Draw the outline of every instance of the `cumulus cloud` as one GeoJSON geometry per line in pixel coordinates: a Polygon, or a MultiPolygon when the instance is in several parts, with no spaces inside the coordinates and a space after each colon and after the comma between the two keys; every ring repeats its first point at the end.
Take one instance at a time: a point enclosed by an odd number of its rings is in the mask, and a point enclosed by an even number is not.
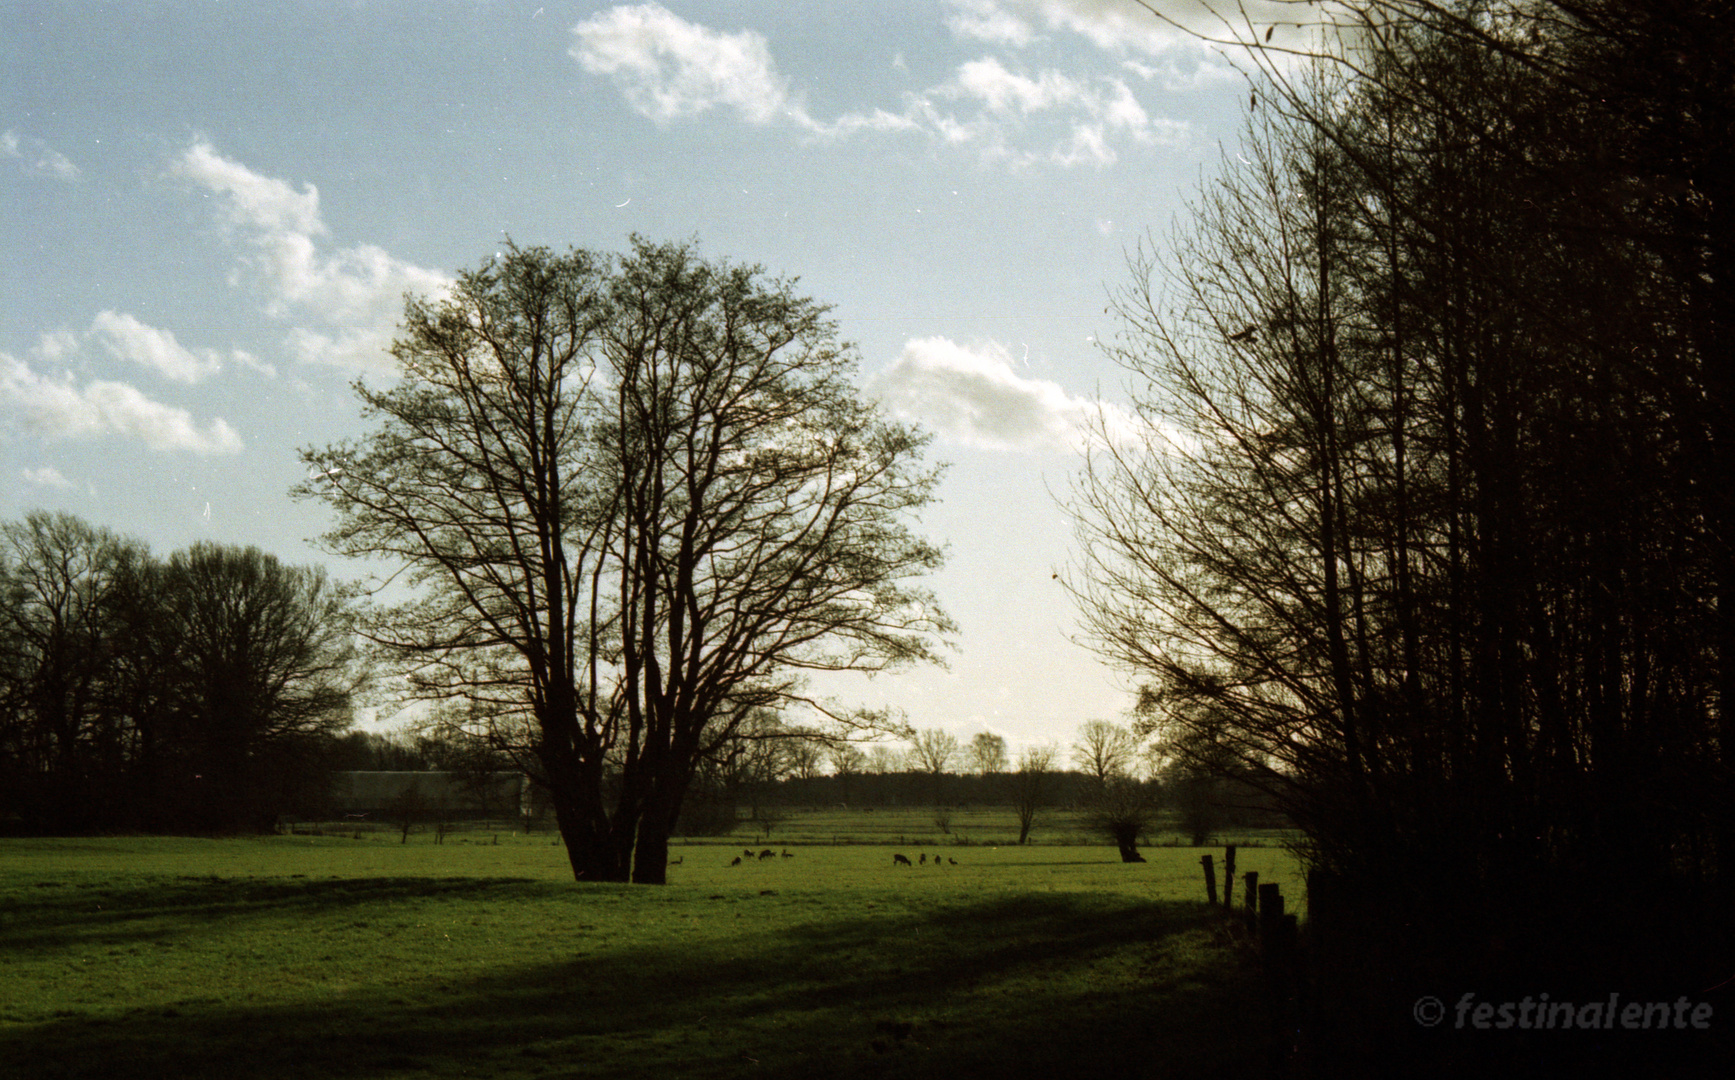
{"type": "MultiPolygon", "coordinates": [[[[1065,122],[1067,132],[1045,154],[1024,153],[1025,161],[1041,157],[1064,166],[1087,164],[1106,166],[1118,160],[1117,143],[1125,138],[1141,144],[1178,144],[1186,139],[1187,125],[1172,120],[1153,120],[1123,80],[1115,79],[1077,80],[1051,68],[1032,76],[1010,70],[997,58],[989,57],[962,64],[954,81],[942,92],[978,101],[990,117],[1054,115],[1065,122]]],[[[984,141],[996,140],[1005,154],[1005,132],[988,124],[980,134],[984,141]]]]}
{"type": "Polygon", "coordinates": [[[733,108],[751,123],[765,124],[793,110],[786,84],[776,72],[765,37],[753,31],[719,32],[683,19],[657,4],[613,7],[577,24],[572,31],[578,39],[569,52],[589,72],[613,77],[635,108],[654,119],[668,120],[721,106],[733,108]]]}
{"type": "MultiPolygon", "coordinates": [[[[1103,409],[1116,414],[1120,410],[1069,394],[1058,383],[1019,375],[1007,350],[996,343],[963,345],[941,336],[908,340],[897,360],[870,380],[867,389],[898,415],[930,425],[943,435],[966,444],[988,449],[1040,451],[1077,450],[1086,443],[1089,430],[1103,418],[1103,409]]],[[[1117,415],[1108,421],[1116,429],[1122,422],[1117,415]]]]}
{"type": "Polygon", "coordinates": [[[839,137],[862,131],[914,130],[920,126],[913,116],[880,108],[845,114],[827,121],[814,118],[778,72],[765,37],[755,31],[721,32],[683,19],[657,4],[614,7],[573,26],[576,41],[568,53],[588,72],[610,78],[638,112],[661,123],[719,108],[731,110],[751,124],[765,125],[784,120],[817,135],[839,137]]]}
{"type": "MultiPolygon", "coordinates": [[[[1172,144],[1185,139],[1185,124],[1151,118],[1121,78],[1072,76],[1050,67],[1033,73],[1014,70],[994,56],[962,63],[948,81],[907,96],[897,109],[878,107],[828,119],[814,118],[777,68],[765,36],[750,30],[723,32],[688,21],[655,4],[613,7],[575,25],[571,55],[587,72],[613,80],[633,109],[662,124],[719,108],[757,126],[784,122],[818,137],[841,138],[864,132],[923,134],[942,146],[974,146],[984,159],[1026,164],[1043,161],[1064,166],[1110,164],[1118,158],[1117,143],[1172,144]],[[1032,141],[1049,147],[1040,151],[1016,147],[1032,141]]],[[[988,0],[957,5],[948,21],[959,35],[1018,46],[1032,39],[1028,23],[988,0]]]]}
{"type": "Polygon", "coordinates": [[[298,323],[289,343],[300,359],[349,369],[390,366],[387,348],[400,315],[403,293],[438,296],[452,285],[449,275],[401,260],[374,244],[356,244],[332,250],[321,243],[328,230],[320,215],[318,187],[307,183],[298,188],[280,179],[261,175],[239,162],[223,157],[207,141],[197,140],[173,162],[169,173],[219,197],[220,218],[234,239],[245,247],[235,279],[260,291],[263,309],[273,318],[298,323]]]}
{"type": "Polygon", "coordinates": [[[25,468],[20,470],[20,476],[27,485],[62,490],[72,489],[76,486],[55,468],[48,466],[36,468],[25,468]]]}
{"type": "Polygon", "coordinates": [[[1200,37],[1251,41],[1261,30],[1275,25],[1293,34],[1297,20],[1316,17],[1312,12],[1300,13],[1294,0],[1150,0],[1149,6],[1124,0],[948,0],[953,12],[946,22],[960,36],[1017,45],[1029,44],[1041,37],[1036,28],[1081,36],[1100,49],[1151,55],[1197,50],[1200,37]]]}
{"type": "Polygon", "coordinates": [[[194,383],[221,370],[223,361],[215,350],[205,349],[194,351],[183,347],[172,332],[147,325],[130,314],[104,310],[93,319],[91,333],[114,357],[142,365],[169,379],[186,383],[194,383]]]}
{"type": "Polygon", "coordinates": [[[242,349],[189,348],[181,344],[173,332],[149,325],[130,314],[106,309],[96,314],[88,331],[51,331],[40,334],[32,353],[41,360],[62,365],[106,357],[142,366],[169,380],[192,385],[218,373],[231,364],[252,368],[272,378],[275,369],[242,349]]]}
{"type": "Polygon", "coordinates": [[[20,161],[33,172],[70,183],[82,179],[82,170],[64,155],[50,147],[40,139],[20,137],[13,129],[0,134],[0,155],[20,161]]]}
{"type": "Polygon", "coordinates": [[[138,438],[155,451],[183,450],[201,454],[233,453],[242,450],[242,439],[226,421],[217,418],[200,425],[184,410],[155,401],[127,383],[94,379],[80,385],[69,371],[53,376],[37,372],[24,360],[0,352],[0,402],[28,428],[52,437],[73,438],[117,435],[138,438]]]}
{"type": "Polygon", "coordinates": [[[993,0],[951,0],[952,13],[946,18],[947,27],[957,36],[1017,47],[1028,46],[1036,37],[1035,30],[1027,21],[993,0]]]}

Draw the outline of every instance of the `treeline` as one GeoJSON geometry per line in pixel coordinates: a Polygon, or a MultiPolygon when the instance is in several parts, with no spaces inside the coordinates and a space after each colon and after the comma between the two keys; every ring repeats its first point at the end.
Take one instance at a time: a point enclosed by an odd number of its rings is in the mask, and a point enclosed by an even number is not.
{"type": "MultiPolygon", "coordinates": [[[[1030,778],[1017,773],[943,773],[896,772],[791,777],[768,787],[723,793],[750,819],[756,802],[772,806],[814,806],[885,807],[940,806],[962,807],[1013,805],[1029,791],[1030,778]]],[[[1155,809],[1203,823],[1205,833],[1229,826],[1282,827],[1288,823],[1276,801],[1253,784],[1231,778],[1181,776],[1130,782],[1145,790],[1155,809]]],[[[1043,774],[1036,795],[1041,808],[1088,809],[1101,799],[1102,780],[1074,769],[1043,774]]]]}
{"type": "MultiPolygon", "coordinates": [[[[1735,19],[1711,0],[1364,0],[1336,9],[1347,30],[1310,66],[1277,55],[1255,92],[1244,147],[1201,198],[1173,265],[1142,261],[1119,306],[1127,321],[1117,354],[1141,386],[1149,452],[1106,441],[1079,491],[1091,567],[1082,602],[1102,650],[1145,676],[1144,720],[1204,764],[1260,777],[1308,833],[1312,866],[1338,883],[1339,922],[1369,939],[1401,936],[1412,972],[1438,964],[1429,986],[1454,985],[1472,959],[1564,989],[1595,984],[1709,986],[1729,976],[1729,921],[1712,897],[1735,879],[1735,766],[1728,715],[1735,640],[1735,380],[1735,19]],[[1570,912],[1544,902],[1570,894],[1570,912]]],[[[1321,927],[1334,917],[1322,898],[1309,912],[1321,927]]]]}
{"type": "Polygon", "coordinates": [[[120,830],[220,832],[271,828],[277,816],[321,799],[360,676],[352,642],[349,600],[319,569],[289,566],[259,549],[199,543],[159,559],[140,543],[65,514],[35,513],[0,528],[0,771],[0,829],[59,833],[120,830]]]}

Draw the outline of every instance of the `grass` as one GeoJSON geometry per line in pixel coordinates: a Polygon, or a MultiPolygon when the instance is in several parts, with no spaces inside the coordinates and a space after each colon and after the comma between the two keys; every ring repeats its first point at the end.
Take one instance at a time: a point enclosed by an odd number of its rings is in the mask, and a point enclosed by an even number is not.
{"type": "MultiPolygon", "coordinates": [[[[1122,866],[1109,849],[946,847],[953,864],[892,868],[889,848],[788,845],[794,856],[727,865],[744,843],[677,846],[667,888],[573,884],[561,849],[541,835],[434,845],[429,837],[220,839],[0,840],[0,1075],[24,1077],[408,1077],[1045,1076],[1094,1069],[1113,1075],[1226,1076],[1263,1060],[1254,976],[1201,905],[1196,851],[1151,849],[1149,864],[1122,866]]],[[[1277,848],[1243,852],[1241,867],[1295,882],[1295,865],[1277,848]]]]}

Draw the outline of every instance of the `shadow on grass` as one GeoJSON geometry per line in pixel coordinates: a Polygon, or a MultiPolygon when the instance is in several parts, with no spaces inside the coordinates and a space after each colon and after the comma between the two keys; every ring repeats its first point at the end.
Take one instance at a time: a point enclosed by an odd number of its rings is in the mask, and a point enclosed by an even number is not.
{"type": "Polygon", "coordinates": [[[478,898],[509,895],[509,890],[533,880],[525,878],[424,878],[392,877],[307,879],[178,876],[122,885],[45,881],[34,883],[23,896],[0,904],[0,951],[21,956],[60,950],[76,944],[124,945],[176,936],[187,918],[275,917],[291,910],[311,914],[417,898],[478,898]]]}
{"type": "MultiPolygon", "coordinates": [[[[582,1077],[871,1077],[1230,1076],[1264,1061],[1262,1018],[1242,1011],[1258,996],[1246,961],[1213,938],[1220,925],[1200,905],[1175,903],[1109,908],[1075,895],[1001,898],[922,911],[768,925],[760,896],[682,899],[685,920],[726,920],[740,935],[674,936],[651,947],[622,946],[551,963],[510,965],[476,978],[437,980],[425,987],[367,986],[324,1001],[251,1007],[213,1003],[103,1017],[66,1017],[15,1032],[0,1048],[0,1075],[45,1078],[374,1078],[399,1076],[582,1077]]],[[[394,889],[511,890],[497,882],[399,882],[345,883],[382,900],[394,889]]],[[[261,903],[341,903],[333,883],[320,883],[302,898],[263,896],[261,903]]]]}

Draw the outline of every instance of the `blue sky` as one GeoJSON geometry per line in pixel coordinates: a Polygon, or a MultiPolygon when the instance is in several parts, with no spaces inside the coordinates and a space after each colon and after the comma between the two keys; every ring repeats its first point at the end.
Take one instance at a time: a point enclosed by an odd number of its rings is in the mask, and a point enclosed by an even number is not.
{"type": "MultiPolygon", "coordinates": [[[[1003,734],[1013,746],[1070,738],[1080,720],[1121,716],[1128,688],[1072,639],[1073,610],[1057,579],[1070,560],[1071,526],[1058,504],[1079,464],[1080,423],[1124,399],[1119,373],[1094,343],[1117,332],[1106,295],[1127,280],[1126,252],[1150,234],[1160,243],[1198,185],[1233,149],[1248,86],[1231,62],[1131,0],[940,0],[867,4],[429,2],[15,3],[0,29],[0,244],[0,516],[61,509],[144,540],[162,554],[198,539],[252,545],[353,578],[367,569],[328,559],[308,542],[327,527],[322,509],[288,500],[300,448],[364,432],[349,382],[390,380],[389,343],[406,289],[424,294],[513,241],[619,251],[632,231],[656,240],[697,238],[705,255],[762,265],[828,304],[860,352],[863,391],[938,433],[932,456],[952,466],[923,530],[951,546],[950,565],[930,583],[961,626],[949,667],[837,684],[839,697],[901,707],[916,726],[1003,734]]],[[[1152,4],[1186,26],[1222,29],[1200,0],[1152,4]]],[[[1284,14],[1280,3],[1247,6],[1254,32],[1284,14]]]]}

